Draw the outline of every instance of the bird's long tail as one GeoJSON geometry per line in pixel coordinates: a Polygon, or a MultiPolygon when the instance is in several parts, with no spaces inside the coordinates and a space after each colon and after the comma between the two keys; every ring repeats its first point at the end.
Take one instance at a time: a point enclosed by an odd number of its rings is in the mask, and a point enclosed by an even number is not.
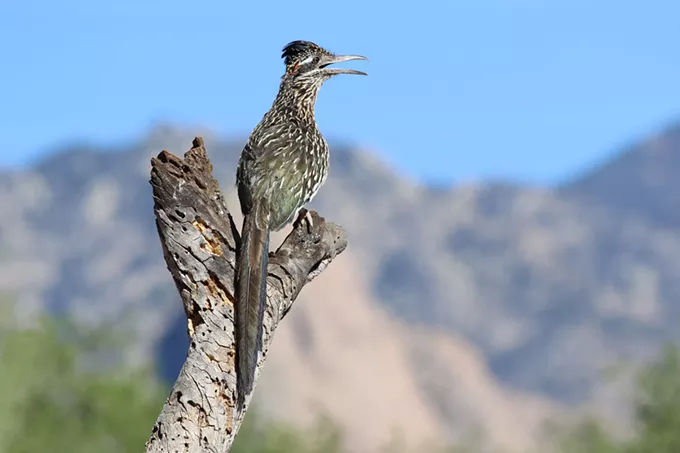
{"type": "Polygon", "coordinates": [[[236,287],[236,331],[237,387],[239,409],[242,409],[246,396],[252,391],[257,360],[258,347],[261,340],[263,319],[266,308],[266,286],[270,231],[268,224],[258,225],[255,221],[255,212],[244,217],[241,235],[242,239],[237,264],[238,269],[236,287]]]}

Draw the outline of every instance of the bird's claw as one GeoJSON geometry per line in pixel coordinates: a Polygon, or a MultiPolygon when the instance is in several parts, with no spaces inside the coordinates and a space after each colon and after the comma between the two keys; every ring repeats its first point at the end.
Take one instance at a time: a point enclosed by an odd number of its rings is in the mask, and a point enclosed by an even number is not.
{"type": "Polygon", "coordinates": [[[308,234],[313,234],[314,221],[311,212],[305,208],[301,208],[299,212],[297,217],[296,224],[299,224],[303,222],[306,224],[308,234]]]}
{"type": "Polygon", "coordinates": [[[314,226],[314,223],[313,218],[310,211],[306,211],[304,218],[307,222],[308,232],[309,233],[311,234],[314,226]]]}

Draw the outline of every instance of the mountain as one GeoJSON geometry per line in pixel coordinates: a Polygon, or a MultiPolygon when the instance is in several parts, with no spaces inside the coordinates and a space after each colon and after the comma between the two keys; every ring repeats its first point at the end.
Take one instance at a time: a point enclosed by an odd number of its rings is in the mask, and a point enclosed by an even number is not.
{"type": "MultiPolygon", "coordinates": [[[[491,442],[522,449],[536,441],[542,420],[592,405],[618,418],[623,413],[621,395],[604,390],[602,369],[623,360],[637,365],[655,353],[662,343],[678,338],[680,279],[679,189],[680,125],[612,157],[609,161],[556,187],[532,187],[499,182],[433,187],[406,179],[367,151],[339,144],[332,147],[331,175],[312,207],[349,231],[349,249],[318,279],[306,288],[277,335],[256,397],[271,415],[304,421],[318,408],[339,419],[356,448],[378,447],[396,428],[413,444],[430,439],[456,439],[479,427],[491,442]]],[[[156,361],[164,377],[173,379],[185,355],[186,336],[181,305],[162,258],[154,223],[149,179],[149,158],[165,148],[179,155],[189,148],[193,135],[202,135],[233,214],[239,212],[232,179],[242,141],[223,142],[208,132],[160,127],[139,143],[104,150],[85,144],[63,148],[26,170],[0,174],[0,290],[13,293],[22,311],[64,313],[94,324],[109,323],[124,327],[138,340],[123,359],[133,361],[156,361]]]]}
{"type": "Polygon", "coordinates": [[[677,151],[680,144],[680,125],[675,125],[644,142],[637,144],[622,154],[561,187],[559,192],[588,204],[602,208],[615,215],[641,219],[649,219],[653,224],[668,228],[677,228],[680,224],[680,212],[677,208],[680,204],[680,183],[675,173],[680,164],[680,155],[677,151]]]}

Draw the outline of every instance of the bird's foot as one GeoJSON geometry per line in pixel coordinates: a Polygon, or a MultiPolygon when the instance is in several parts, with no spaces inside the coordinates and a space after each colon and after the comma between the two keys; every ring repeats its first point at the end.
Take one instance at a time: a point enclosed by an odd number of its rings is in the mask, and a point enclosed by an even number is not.
{"type": "Polygon", "coordinates": [[[295,222],[296,225],[302,222],[306,223],[307,228],[307,232],[311,235],[313,233],[314,223],[313,217],[311,212],[305,208],[301,208],[298,213],[297,219],[295,222]]]}
{"type": "Polygon", "coordinates": [[[306,220],[308,228],[308,231],[311,235],[314,225],[314,221],[310,211],[306,211],[305,215],[304,216],[304,220],[306,220]]]}

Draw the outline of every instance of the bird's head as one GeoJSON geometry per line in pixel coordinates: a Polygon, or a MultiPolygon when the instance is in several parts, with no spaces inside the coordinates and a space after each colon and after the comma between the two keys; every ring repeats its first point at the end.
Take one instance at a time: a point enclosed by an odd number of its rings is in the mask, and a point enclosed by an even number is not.
{"type": "Polygon", "coordinates": [[[366,57],[358,55],[336,55],[311,42],[298,40],[290,43],[283,48],[282,55],[286,68],[286,73],[283,78],[291,78],[303,82],[311,82],[315,84],[326,80],[338,74],[347,74],[368,75],[364,72],[347,68],[329,67],[333,64],[352,60],[367,60],[366,57]]]}

